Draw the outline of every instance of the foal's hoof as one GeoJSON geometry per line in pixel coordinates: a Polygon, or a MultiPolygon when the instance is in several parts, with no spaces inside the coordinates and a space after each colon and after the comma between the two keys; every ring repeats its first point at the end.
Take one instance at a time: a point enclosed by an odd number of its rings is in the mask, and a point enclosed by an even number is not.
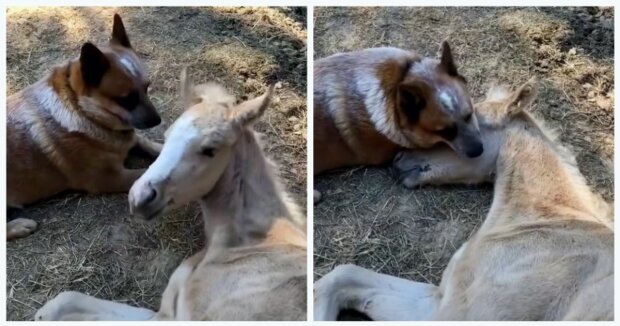
{"type": "Polygon", "coordinates": [[[38,223],[33,220],[22,218],[19,218],[12,220],[7,223],[7,240],[11,240],[13,239],[25,237],[33,233],[37,228],[38,223]]]}

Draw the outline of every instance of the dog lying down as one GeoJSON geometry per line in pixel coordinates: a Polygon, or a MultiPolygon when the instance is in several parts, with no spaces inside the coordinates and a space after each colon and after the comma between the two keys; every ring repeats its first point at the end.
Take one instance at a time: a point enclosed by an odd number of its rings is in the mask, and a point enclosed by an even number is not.
{"type": "MultiPolygon", "coordinates": [[[[145,169],[128,169],[123,165],[131,148],[138,147],[151,156],[157,157],[162,145],[136,135],[135,129],[146,129],[158,125],[161,120],[147,93],[150,82],[145,69],[131,45],[120,16],[115,15],[110,43],[99,47],[89,43],[83,44],[79,57],[54,68],[46,77],[7,98],[7,202],[9,207],[19,208],[68,190],[95,193],[127,192],[133,183],[141,176],[145,169]]],[[[34,220],[20,218],[7,222],[7,240],[26,236],[35,231],[37,224],[34,220]]]]}
{"type": "MultiPolygon", "coordinates": [[[[338,53],[316,61],[314,67],[314,153],[313,170],[315,175],[331,170],[345,167],[389,164],[398,152],[407,149],[422,149],[445,143],[459,155],[472,158],[481,155],[484,150],[476,117],[465,79],[458,71],[449,44],[443,41],[440,60],[423,56],[415,52],[391,47],[372,48],[354,52],[338,53]]],[[[314,190],[314,204],[321,200],[321,194],[314,190]]]]}

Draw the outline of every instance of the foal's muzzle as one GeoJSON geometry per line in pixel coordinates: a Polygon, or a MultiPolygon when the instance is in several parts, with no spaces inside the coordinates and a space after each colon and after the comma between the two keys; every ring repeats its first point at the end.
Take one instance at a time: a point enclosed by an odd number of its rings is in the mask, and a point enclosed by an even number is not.
{"type": "Polygon", "coordinates": [[[129,193],[129,203],[130,211],[132,214],[140,216],[148,220],[155,218],[162,214],[167,206],[167,204],[161,197],[161,191],[154,187],[151,182],[141,183],[138,181],[131,189],[129,193]]]}

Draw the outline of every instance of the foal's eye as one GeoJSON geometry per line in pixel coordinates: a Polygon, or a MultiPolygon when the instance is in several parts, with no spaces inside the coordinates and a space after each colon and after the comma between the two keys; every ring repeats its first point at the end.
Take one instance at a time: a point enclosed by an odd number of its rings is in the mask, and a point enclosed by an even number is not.
{"type": "Polygon", "coordinates": [[[207,147],[202,149],[201,154],[209,157],[213,157],[214,155],[215,149],[213,148],[207,147]]]}

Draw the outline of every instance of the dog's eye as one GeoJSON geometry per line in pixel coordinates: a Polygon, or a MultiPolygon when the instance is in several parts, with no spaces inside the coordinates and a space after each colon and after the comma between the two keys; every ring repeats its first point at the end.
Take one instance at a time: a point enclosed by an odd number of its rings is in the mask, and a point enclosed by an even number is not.
{"type": "Polygon", "coordinates": [[[470,122],[473,114],[471,113],[469,114],[465,117],[465,122],[468,122],[466,123],[470,122]]]}
{"type": "Polygon", "coordinates": [[[139,103],[139,96],[138,92],[134,91],[123,97],[117,97],[114,99],[117,104],[125,109],[129,111],[133,110],[139,103]]]}
{"type": "Polygon", "coordinates": [[[437,131],[438,135],[445,139],[449,141],[454,139],[456,136],[458,132],[457,126],[455,125],[451,126],[450,126],[437,131]]]}
{"type": "Polygon", "coordinates": [[[207,147],[202,149],[201,154],[209,157],[213,157],[215,153],[215,149],[213,148],[207,147]]]}

